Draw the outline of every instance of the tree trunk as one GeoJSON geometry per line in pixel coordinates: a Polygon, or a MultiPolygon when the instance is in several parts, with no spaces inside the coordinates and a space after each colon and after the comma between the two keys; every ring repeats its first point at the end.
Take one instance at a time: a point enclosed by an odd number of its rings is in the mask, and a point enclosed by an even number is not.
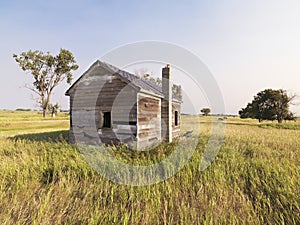
{"type": "Polygon", "coordinates": [[[43,108],[43,118],[47,117],[46,116],[46,108],[43,108]]]}
{"type": "Polygon", "coordinates": [[[279,115],[277,115],[277,117],[278,123],[282,123],[283,119],[283,116],[279,115]]]}

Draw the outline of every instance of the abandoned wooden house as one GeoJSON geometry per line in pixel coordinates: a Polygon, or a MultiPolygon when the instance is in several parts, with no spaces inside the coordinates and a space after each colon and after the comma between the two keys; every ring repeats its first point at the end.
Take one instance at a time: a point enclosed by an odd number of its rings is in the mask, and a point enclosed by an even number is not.
{"type": "Polygon", "coordinates": [[[67,91],[65,95],[70,96],[70,143],[93,143],[93,142],[109,144],[124,143],[130,147],[136,149],[140,149],[161,141],[171,142],[172,140],[180,135],[180,126],[181,120],[180,116],[182,99],[180,86],[172,85],[170,66],[166,65],[162,70],[162,77],[160,85],[148,79],[137,76],[101,61],[97,60],[67,91]]]}

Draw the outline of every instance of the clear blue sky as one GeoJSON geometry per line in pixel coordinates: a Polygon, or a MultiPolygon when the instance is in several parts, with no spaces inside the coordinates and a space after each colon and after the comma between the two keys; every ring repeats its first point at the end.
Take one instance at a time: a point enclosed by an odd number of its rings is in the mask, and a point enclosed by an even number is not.
{"type": "MultiPolygon", "coordinates": [[[[75,56],[80,67],[74,74],[74,80],[80,76],[94,61],[113,48],[127,43],[146,40],[157,40],[170,42],[184,47],[197,55],[208,67],[216,79],[223,94],[227,113],[236,114],[239,109],[247,104],[257,92],[266,88],[282,88],[300,94],[300,1],[282,0],[266,0],[242,1],[238,0],[216,1],[197,0],[193,1],[140,0],[130,1],[113,0],[107,1],[86,0],[78,1],[61,0],[41,1],[1,0],[0,5],[0,28],[1,32],[0,53],[1,76],[0,91],[0,108],[12,109],[17,108],[33,108],[35,104],[31,97],[31,92],[23,87],[25,83],[31,84],[31,76],[22,72],[12,58],[12,54],[24,51],[38,49],[56,54],[60,48],[69,49],[75,56]]],[[[63,95],[69,85],[61,85],[55,92],[53,102],[59,101],[64,108],[68,108],[68,98],[63,95]]],[[[300,106],[296,106],[291,109],[300,116],[300,106]]],[[[198,106],[207,106],[200,102],[198,106]]]]}

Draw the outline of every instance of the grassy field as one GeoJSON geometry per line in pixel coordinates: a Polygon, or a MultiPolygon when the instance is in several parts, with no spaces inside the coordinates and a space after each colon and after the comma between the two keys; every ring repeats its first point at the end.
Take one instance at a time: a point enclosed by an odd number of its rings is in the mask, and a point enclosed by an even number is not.
{"type": "MultiPolygon", "coordinates": [[[[254,119],[241,120],[235,117],[229,117],[226,121],[226,132],[224,142],[216,159],[206,171],[199,172],[199,164],[210,135],[211,118],[200,117],[200,133],[194,132],[199,138],[197,148],[192,157],[179,173],[163,182],[147,186],[128,186],[113,183],[95,172],[86,162],[76,147],[68,144],[67,137],[69,123],[67,114],[61,114],[55,119],[42,119],[40,114],[33,112],[0,111],[0,224],[300,224],[300,121],[278,125],[274,122],[259,124],[254,119]]],[[[152,162],[163,158],[171,152],[177,143],[162,144],[152,151],[131,153],[123,147],[111,149],[110,153],[127,161],[133,159],[139,163],[152,162]]],[[[182,116],[182,131],[195,130],[197,118],[193,116],[182,116]]]]}

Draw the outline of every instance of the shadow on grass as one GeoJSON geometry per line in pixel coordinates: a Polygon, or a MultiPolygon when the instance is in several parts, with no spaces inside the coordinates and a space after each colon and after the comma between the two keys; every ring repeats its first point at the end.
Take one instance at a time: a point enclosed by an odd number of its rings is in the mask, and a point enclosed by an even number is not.
{"type": "Polygon", "coordinates": [[[54,142],[68,142],[68,137],[69,131],[67,130],[64,130],[60,131],[46,132],[40,133],[36,133],[17,135],[15,136],[10,138],[10,139],[15,140],[28,140],[35,141],[54,142]]]}

